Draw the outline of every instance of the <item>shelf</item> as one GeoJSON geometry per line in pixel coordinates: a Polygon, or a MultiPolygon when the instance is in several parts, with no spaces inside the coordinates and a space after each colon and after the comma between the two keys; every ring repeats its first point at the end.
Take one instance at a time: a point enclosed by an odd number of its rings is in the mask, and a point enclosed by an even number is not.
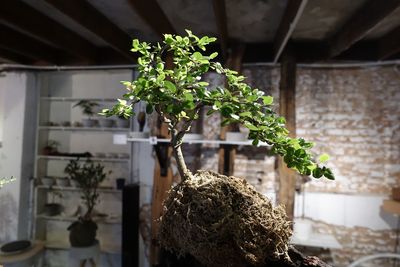
{"type": "MultiPolygon", "coordinates": [[[[77,221],[78,219],[77,217],[57,216],[50,216],[42,214],[38,214],[36,217],[37,219],[41,219],[54,221],[71,222],[77,221]]],[[[99,224],[121,224],[121,218],[110,219],[104,218],[95,218],[97,217],[93,218],[93,221],[99,224]]]]}
{"type": "MultiPolygon", "coordinates": [[[[65,186],[67,187],[57,186],[53,186],[39,185],[35,187],[39,189],[47,190],[51,189],[52,190],[71,191],[81,191],[81,188],[77,187],[72,187],[65,186]]],[[[97,189],[98,192],[105,193],[116,193],[121,194],[122,192],[122,190],[115,189],[111,188],[101,188],[101,187],[97,189]]]]}
{"type": "MultiPolygon", "coordinates": [[[[45,244],[45,248],[47,249],[60,250],[68,250],[70,249],[70,245],[69,244],[61,243],[46,242],[45,244]]],[[[109,246],[100,244],[100,250],[102,253],[113,254],[120,254],[121,252],[121,248],[116,246],[109,246]]]]}
{"type": "MultiPolygon", "coordinates": [[[[207,140],[201,139],[197,140],[195,139],[189,140],[185,140],[184,138],[183,143],[194,144],[204,144],[225,145],[238,145],[253,146],[252,142],[251,140],[245,141],[238,141],[218,140],[207,140]]],[[[141,142],[153,144],[162,143],[170,143],[170,139],[162,139],[152,136],[153,137],[145,138],[127,138],[128,143],[129,142],[141,142]]],[[[269,144],[260,142],[257,146],[270,146],[269,144]]]]}
{"type": "Polygon", "coordinates": [[[95,101],[100,102],[114,102],[118,100],[114,98],[83,98],[65,97],[40,97],[41,100],[53,101],[68,102],[73,102],[83,100],[95,101]]]}
{"type": "Polygon", "coordinates": [[[131,129],[127,128],[123,128],[105,127],[73,127],[55,126],[39,126],[39,130],[45,130],[64,131],[95,131],[114,132],[127,132],[131,129]]]}
{"type": "MultiPolygon", "coordinates": [[[[128,162],[131,160],[128,158],[105,158],[87,157],[81,157],[78,159],[82,160],[89,159],[93,161],[104,162],[128,162]]],[[[59,156],[48,156],[41,155],[37,156],[37,159],[54,160],[62,160],[67,161],[76,159],[78,157],[59,156]]]]}
{"type": "Polygon", "coordinates": [[[299,238],[298,238],[294,235],[292,236],[291,243],[295,245],[298,245],[312,247],[324,248],[333,249],[341,249],[342,247],[340,244],[333,235],[324,234],[316,233],[311,233],[309,237],[307,239],[299,238]]]}

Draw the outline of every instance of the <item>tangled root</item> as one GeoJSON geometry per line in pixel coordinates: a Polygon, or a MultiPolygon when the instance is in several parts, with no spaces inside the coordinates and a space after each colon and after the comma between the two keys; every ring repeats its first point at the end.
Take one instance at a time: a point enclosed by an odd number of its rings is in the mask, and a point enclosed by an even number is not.
{"type": "Polygon", "coordinates": [[[210,267],[229,266],[233,267],[240,266],[262,266],[267,261],[274,261],[280,259],[288,259],[288,243],[292,233],[291,224],[287,219],[284,209],[279,206],[274,208],[269,200],[258,192],[244,179],[233,177],[229,177],[206,171],[200,171],[191,179],[185,180],[172,189],[164,205],[165,212],[161,220],[160,231],[160,242],[162,247],[179,255],[190,254],[203,264],[210,267]]]}

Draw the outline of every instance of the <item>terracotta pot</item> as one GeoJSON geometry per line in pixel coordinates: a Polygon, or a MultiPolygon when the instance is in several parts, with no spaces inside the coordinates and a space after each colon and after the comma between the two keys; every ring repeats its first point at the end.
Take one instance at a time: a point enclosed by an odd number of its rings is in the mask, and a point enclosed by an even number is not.
{"type": "Polygon", "coordinates": [[[74,222],[67,228],[70,232],[69,237],[70,243],[72,247],[86,247],[94,245],[96,241],[97,224],[91,220],[87,220],[81,219],[79,220],[74,222]]]}

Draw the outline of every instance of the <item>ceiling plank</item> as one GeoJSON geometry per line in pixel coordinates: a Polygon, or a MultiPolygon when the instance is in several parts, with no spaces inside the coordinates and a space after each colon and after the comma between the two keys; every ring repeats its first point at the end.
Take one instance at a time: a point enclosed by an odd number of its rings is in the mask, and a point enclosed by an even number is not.
{"type": "Polygon", "coordinates": [[[397,53],[400,52],[400,26],[399,26],[382,37],[378,42],[378,60],[384,60],[397,53]]]}
{"type": "Polygon", "coordinates": [[[19,54],[4,48],[0,47],[0,58],[5,59],[12,62],[22,64],[30,64],[35,63],[33,62],[35,61],[30,58],[19,54]]]}
{"type": "Polygon", "coordinates": [[[338,55],[349,48],[355,43],[360,40],[381,21],[395,10],[400,6],[400,0],[388,0],[384,1],[376,0],[369,0],[355,13],[333,37],[330,41],[330,44],[328,50],[328,59],[338,55]]]}
{"type": "Polygon", "coordinates": [[[159,5],[156,0],[127,0],[133,8],[147,24],[151,27],[153,31],[157,33],[162,40],[163,38],[163,34],[169,33],[170,34],[177,34],[174,28],[167,17],[164,12],[159,5]]]}
{"type": "Polygon", "coordinates": [[[61,51],[55,49],[49,46],[44,44],[37,40],[31,37],[27,36],[4,25],[0,24],[0,46],[4,48],[25,56],[39,61],[42,60],[55,64],[59,63],[59,60],[62,55],[61,51]]]}
{"type": "Polygon", "coordinates": [[[0,21],[5,24],[9,25],[27,33],[58,48],[65,50],[74,55],[84,59],[95,60],[96,56],[96,46],[92,45],[91,43],[80,36],[69,30],[57,22],[47,17],[32,7],[20,1],[10,0],[2,1],[2,6],[0,10],[0,21]]]}
{"type": "Polygon", "coordinates": [[[134,59],[133,53],[130,52],[131,48],[131,37],[127,33],[123,31],[112,22],[104,15],[89,3],[85,0],[44,0],[49,4],[91,32],[96,35],[107,43],[115,50],[124,56],[130,59],[134,59]]]}
{"type": "Polygon", "coordinates": [[[293,32],[304,10],[308,0],[289,0],[282,18],[276,34],[274,40],[273,51],[274,49],[274,58],[273,62],[276,63],[285,47],[293,32]]]}
{"type": "Polygon", "coordinates": [[[217,28],[218,30],[219,42],[221,46],[222,54],[223,58],[225,59],[227,55],[228,42],[229,36],[227,24],[226,6],[225,1],[226,0],[213,0],[213,8],[216,21],[217,28]]]}

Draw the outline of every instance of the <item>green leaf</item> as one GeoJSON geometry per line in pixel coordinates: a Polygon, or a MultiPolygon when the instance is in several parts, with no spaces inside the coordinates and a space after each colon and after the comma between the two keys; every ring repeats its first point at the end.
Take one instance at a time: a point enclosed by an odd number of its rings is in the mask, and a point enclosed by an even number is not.
{"type": "Polygon", "coordinates": [[[257,131],[260,129],[258,128],[254,125],[251,123],[247,121],[245,123],[244,121],[244,126],[250,130],[257,131]]]}
{"type": "Polygon", "coordinates": [[[322,169],[320,167],[316,167],[318,168],[315,168],[312,172],[313,177],[316,178],[321,178],[323,175],[324,174],[322,169]]]}
{"type": "Polygon", "coordinates": [[[184,96],[185,100],[188,101],[193,101],[193,99],[194,99],[192,94],[190,93],[185,93],[184,96]]]}
{"type": "Polygon", "coordinates": [[[167,80],[165,80],[164,83],[165,88],[167,88],[170,92],[175,93],[177,90],[175,84],[167,80]]]}
{"type": "Polygon", "coordinates": [[[335,178],[331,170],[332,169],[326,168],[324,171],[324,175],[327,179],[334,180],[335,180],[335,178]]]}
{"type": "Polygon", "coordinates": [[[263,104],[266,105],[271,105],[273,102],[273,97],[271,96],[262,96],[263,104]]]}
{"type": "Polygon", "coordinates": [[[212,53],[209,57],[210,59],[214,59],[215,58],[219,55],[217,54],[219,53],[216,52],[212,53]]]}
{"type": "Polygon", "coordinates": [[[199,60],[203,59],[203,55],[199,52],[194,52],[192,56],[195,60],[199,60]]]}
{"type": "Polygon", "coordinates": [[[319,161],[322,163],[324,163],[329,160],[330,156],[327,154],[325,153],[319,156],[319,161]]]}
{"type": "Polygon", "coordinates": [[[153,106],[151,104],[147,104],[146,107],[146,112],[147,114],[151,114],[153,111],[153,106]]]}
{"type": "Polygon", "coordinates": [[[231,118],[236,119],[234,120],[238,120],[241,118],[237,115],[235,114],[230,114],[231,118]]]}
{"type": "Polygon", "coordinates": [[[252,113],[248,111],[246,112],[239,113],[240,116],[243,117],[251,117],[252,115],[252,113]]]}

